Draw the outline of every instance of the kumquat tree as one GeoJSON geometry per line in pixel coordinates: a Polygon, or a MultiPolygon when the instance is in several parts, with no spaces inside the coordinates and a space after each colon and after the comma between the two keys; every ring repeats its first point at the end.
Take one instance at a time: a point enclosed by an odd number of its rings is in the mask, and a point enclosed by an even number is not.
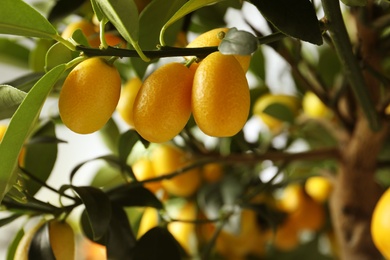
{"type": "MultiPolygon", "coordinates": [[[[390,259],[390,58],[390,2],[385,0],[75,0],[26,1],[20,0],[0,0],[0,178],[0,211],[1,251],[5,259],[137,259],[320,259],[362,260],[367,259],[390,259]],[[62,152],[74,140],[85,140],[90,137],[103,148],[102,153],[77,161],[77,148],[67,155],[62,152]],[[9,79],[5,68],[22,67],[25,72],[9,79]]],[[[85,145],[84,150],[93,152],[95,146],[85,145]]]]}

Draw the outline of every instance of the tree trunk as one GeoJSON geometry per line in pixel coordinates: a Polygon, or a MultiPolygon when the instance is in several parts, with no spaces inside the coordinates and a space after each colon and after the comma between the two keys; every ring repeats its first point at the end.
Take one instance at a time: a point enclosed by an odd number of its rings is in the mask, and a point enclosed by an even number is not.
{"type": "Polygon", "coordinates": [[[381,130],[375,133],[371,130],[363,116],[361,116],[356,123],[355,131],[347,142],[340,149],[341,158],[339,171],[336,177],[334,189],[330,202],[330,207],[332,220],[339,246],[339,257],[346,260],[381,259],[381,255],[377,250],[372,241],[370,230],[371,216],[376,203],[383,191],[379,185],[375,182],[375,176],[378,154],[384,139],[388,131],[388,126],[383,126],[381,130]]]}

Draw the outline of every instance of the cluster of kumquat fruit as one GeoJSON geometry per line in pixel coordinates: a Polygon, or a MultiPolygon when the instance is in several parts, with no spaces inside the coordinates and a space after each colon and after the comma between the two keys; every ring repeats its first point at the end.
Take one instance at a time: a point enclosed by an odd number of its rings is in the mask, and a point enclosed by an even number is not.
{"type": "MultiPolygon", "coordinates": [[[[141,136],[151,142],[161,143],[170,140],[182,131],[192,114],[199,128],[207,135],[219,137],[233,136],[242,129],[248,117],[250,106],[249,86],[245,75],[249,66],[250,56],[224,55],[218,52],[214,52],[198,63],[193,63],[189,66],[176,62],[169,63],[160,67],[151,74],[142,82],[138,79],[132,79],[125,85],[118,111],[124,120],[136,129],[141,136]]],[[[228,28],[222,28],[209,31],[199,36],[192,42],[187,45],[188,48],[214,46],[218,46],[228,28]]],[[[190,60],[196,57],[185,57],[190,60]]]]}

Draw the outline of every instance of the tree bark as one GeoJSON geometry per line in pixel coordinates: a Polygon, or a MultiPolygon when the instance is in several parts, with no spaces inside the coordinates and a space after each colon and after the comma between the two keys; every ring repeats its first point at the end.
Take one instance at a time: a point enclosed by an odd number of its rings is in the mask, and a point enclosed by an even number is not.
{"type": "Polygon", "coordinates": [[[383,191],[375,180],[375,175],[378,155],[385,137],[388,132],[388,125],[384,125],[380,131],[373,132],[362,114],[358,120],[354,131],[349,140],[339,148],[341,156],[339,171],[334,182],[334,190],[330,200],[330,208],[332,221],[339,246],[339,255],[341,259],[352,260],[381,259],[381,255],[373,244],[370,231],[371,217],[373,211],[376,203],[383,191]]]}

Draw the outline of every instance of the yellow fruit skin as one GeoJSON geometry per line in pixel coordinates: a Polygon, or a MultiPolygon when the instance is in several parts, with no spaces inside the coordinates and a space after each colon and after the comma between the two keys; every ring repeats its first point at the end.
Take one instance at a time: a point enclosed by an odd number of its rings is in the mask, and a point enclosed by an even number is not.
{"type": "Polygon", "coordinates": [[[59,98],[59,110],[62,121],[68,128],[77,133],[82,134],[87,134],[95,132],[105,125],[115,110],[120,96],[121,84],[121,79],[119,73],[115,67],[107,64],[103,59],[96,57],[84,61],[77,65],[69,74],[62,87],[59,98]]]}
{"type": "MultiPolygon", "coordinates": [[[[220,33],[227,33],[229,29],[230,28],[217,28],[212,30],[211,30],[204,33],[200,35],[192,41],[187,45],[187,48],[212,47],[215,46],[219,46],[222,40],[219,36],[220,33]]],[[[251,56],[249,55],[233,55],[237,60],[240,64],[244,72],[247,72],[249,68],[250,64],[251,56]]],[[[192,57],[187,57],[188,60],[192,57]]]]}
{"type": "Polygon", "coordinates": [[[332,190],[332,184],[329,180],[328,178],[320,176],[315,176],[308,178],[305,183],[305,190],[308,195],[318,202],[322,203],[326,201],[328,198],[332,190]]]}
{"type": "Polygon", "coordinates": [[[2,140],[7,128],[7,126],[5,125],[0,125],[0,143],[1,141],[2,140]]]}
{"type": "MultiPolygon", "coordinates": [[[[171,233],[184,249],[187,253],[191,255],[195,253],[197,248],[195,229],[195,223],[178,222],[170,222],[167,227],[168,231],[171,233]]],[[[176,219],[186,221],[192,221],[197,219],[197,211],[196,206],[193,202],[188,202],[183,205],[176,216],[172,216],[176,219]]]]}
{"type": "Polygon", "coordinates": [[[311,117],[316,118],[324,118],[328,117],[332,114],[328,107],[327,108],[318,97],[312,92],[309,91],[305,93],[305,94],[302,101],[302,108],[305,114],[311,117]]]}
{"type": "Polygon", "coordinates": [[[157,209],[152,207],[146,207],[142,216],[139,226],[137,236],[138,239],[143,236],[146,232],[153,228],[157,226],[159,222],[159,217],[157,209]]]}
{"type": "Polygon", "coordinates": [[[135,100],[135,99],[140,88],[141,88],[142,82],[138,77],[136,77],[127,81],[123,88],[121,92],[121,94],[117,108],[117,110],[122,119],[131,126],[134,126],[133,113],[133,108],[135,100]]]}
{"type": "Polygon", "coordinates": [[[178,63],[170,63],[162,66],[152,73],[143,83],[136,97],[133,109],[133,116],[135,128],[142,137],[151,142],[159,143],[168,141],[180,133],[188,121],[191,113],[191,92],[193,77],[193,71],[189,69],[182,64],[178,63]]]}
{"type": "Polygon", "coordinates": [[[71,38],[74,32],[78,29],[80,29],[87,38],[97,33],[97,32],[93,23],[86,20],[79,20],[81,21],[74,22],[69,24],[62,33],[61,36],[66,39],[71,38]]]}
{"type": "Polygon", "coordinates": [[[244,73],[236,59],[232,56],[228,55],[223,55],[218,52],[214,52],[206,57],[200,64],[195,73],[192,92],[192,107],[194,119],[201,130],[208,135],[218,137],[225,137],[232,136],[239,132],[245,124],[248,117],[250,106],[250,96],[248,83],[244,73]]]}
{"type": "MultiPolygon", "coordinates": [[[[184,152],[176,147],[166,144],[157,146],[152,152],[151,157],[156,176],[161,176],[172,173],[181,168],[189,164],[190,160],[186,156],[184,152]]],[[[177,196],[186,197],[190,196],[196,192],[199,187],[201,183],[201,179],[200,172],[199,168],[194,168],[170,179],[166,179],[162,181],[162,185],[165,190],[169,193],[177,196]]]]}
{"type": "MultiPolygon", "coordinates": [[[[148,179],[150,179],[156,177],[154,170],[152,161],[145,157],[142,157],[133,164],[132,169],[138,181],[142,181],[148,179]]],[[[162,187],[161,182],[152,182],[148,183],[145,183],[144,186],[148,189],[153,192],[157,191],[162,187]]]]}
{"type": "Polygon", "coordinates": [[[210,183],[216,182],[220,180],[223,176],[223,169],[221,164],[215,163],[211,163],[204,165],[202,168],[202,176],[204,181],[210,183]]]}
{"type": "Polygon", "coordinates": [[[371,232],[372,238],[374,243],[377,248],[386,259],[390,259],[390,242],[389,238],[390,230],[390,189],[387,189],[381,197],[377,203],[373,212],[371,223],[371,232]]]}
{"type": "Polygon", "coordinates": [[[284,123],[280,119],[275,118],[270,115],[263,112],[266,108],[272,104],[279,103],[288,107],[294,115],[298,113],[299,105],[298,99],[296,97],[287,95],[269,94],[265,94],[258,98],[255,103],[253,107],[253,112],[256,116],[260,117],[263,122],[268,126],[271,131],[279,131],[284,123]]]}
{"type": "Polygon", "coordinates": [[[54,255],[57,260],[65,260],[74,259],[75,255],[75,236],[74,232],[72,228],[68,223],[56,220],[49,221],[49,234],[51,247],[54,255]]]}

